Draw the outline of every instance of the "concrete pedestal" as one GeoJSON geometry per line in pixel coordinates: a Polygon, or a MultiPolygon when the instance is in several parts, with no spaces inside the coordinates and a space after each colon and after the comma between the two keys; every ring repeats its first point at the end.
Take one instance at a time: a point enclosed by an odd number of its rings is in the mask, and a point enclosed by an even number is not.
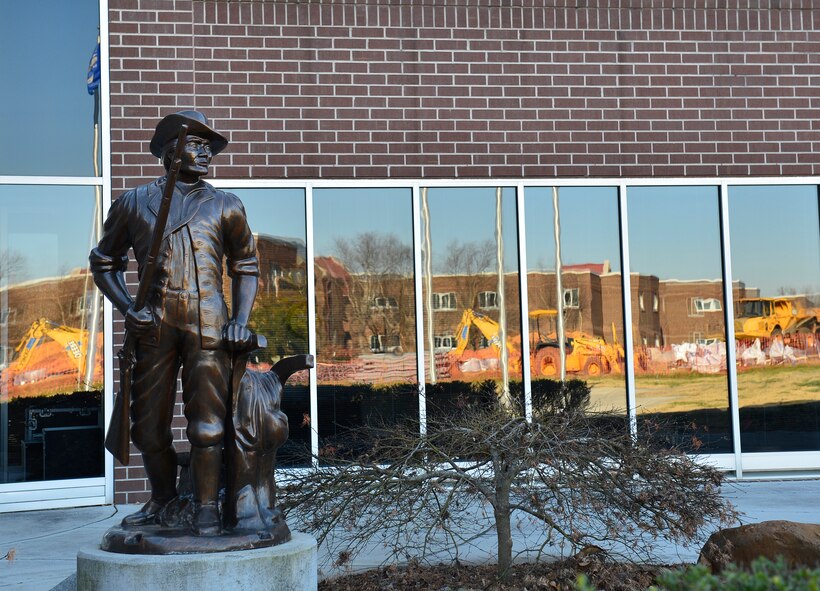
{"type": "Polygon", "coordinates": [[[294,531],[290,542],[267,548],[229,552],[167,555],[135,555],[106,552],[97,548],[80,550],[77,557],[77,591],[119,591],[126,589],[161,591],[248,591],[265,590],[288,591],[315,591],[317,587],[317,544],[314,538],[294,531]]]}

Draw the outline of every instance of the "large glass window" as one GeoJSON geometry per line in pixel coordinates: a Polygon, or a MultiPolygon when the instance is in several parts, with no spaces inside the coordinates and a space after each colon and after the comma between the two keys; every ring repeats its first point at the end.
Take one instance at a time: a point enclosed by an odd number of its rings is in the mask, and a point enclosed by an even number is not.
{"type": "Polygon", "coordinates": [[[336,454],[349,453],[356,442],[347,435],[350,428],[368,424],[385,424],[405,417],[418,418],[418,388],[417,384],[415,300],[413,261],[412,195],[411,189],[377,189],[317,189],[313,192],[315,272],[318,409],[320,454],[330,459],[336,454]]]}
{"type": "Polygon", "coordinates": [[[738,372],[737,376],[742,450],[746,452],[820,450],[820,403],[818,399],[818,370],[820,364],[820,238],[818,231],[818,193],[816,186],[739,186],[729,188],[730,227],[735,305],[734,316],[738,372]]]}
{"type": "Polygon", "coordinates": [[[424,330],[428,409],[433,412],[457,398],[480,390],[480,382],[494,382],[496,393],[501,396],[519,396],[521,391],[520,308],[517,245],[516,199],[514,188],[421,188],[424,330]]]}
{"type": "Polygon", "coordinates": [[[636,402],[640,427],[649,429],[657,425],[675,434],[679,442],[695,453],[732,452],[726,360],[718,192],[716,187],[670,187],[629,187],[628,192],[629,246],[631,274],[633,333],[636,359],[636,402]]]}
{"type": "MultiPolygon", "coordinates": [[[[250,320],[251,329],[267,338],[268,347],[255,353],[249,361],[249,369],[266,372],[278,361],[287,356],[308,354],[306,229],[305,220],[305,193],[303,189],[228,189],[241,199],[245,207],[249,224],[254,235],[260,266],[259,287],[250,320]]],[[[277,464],[281,466],[307,465],[310,461],[311,429],[310,418],[311,414],[308,371],[303,371],[290,377],[282,393],[281,409],[288,417],[290,434],[288,440],[277,453],[277,464]]]]}
{"type": "Polygon", "coordinates": [[[101,211],[96,188],[83,186],[40,186],[0,185],[0,311],[0,343],[3,352],[0,368],[0,483],[103,476],[103,414],[102,409],[103,359],[102,299],[94,284],[88,268],[88,252],[96,244],[101,211]]]}
{"type": "Polygon", "coordinates": [[[532,387],[536,396],[541,379],[559,379],[563,363],[566,377],[586,380],[591,387],[591,406],[599,410],[616,410],[626,413],[626,397],[624,367],[622,295],[617,188],[562,187],[555,192],[550,188],[526,188],[525,195],[527,250],[528,310],[532,387]],[[565,355],[560,355],[559,338],[563,339],[565,355]],[[559,331],[559,313],[563,330],[559,331]]]}
{"type": "Polygon", "coordinates": [[[100,123],[98,104],[88,91],[86,72],[99,35],[99,8],[97,0],[48,0],[37,2],[4,2],[0,22],[0,36],[3,40],[4,57],[0,62],[0,83],[4,89],[0,103],[0,135],[5,139],[0,144],[0,175],[57,176],[100,176],[99,145],[95,138],[95,125],[100,123]]]}

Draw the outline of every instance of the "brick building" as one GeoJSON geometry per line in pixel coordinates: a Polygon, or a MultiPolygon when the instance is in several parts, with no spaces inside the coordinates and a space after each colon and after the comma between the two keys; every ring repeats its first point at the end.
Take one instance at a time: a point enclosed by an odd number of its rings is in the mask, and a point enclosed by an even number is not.
{"type": "MultiPolygon", "coordinates": [[[[820,11],[809,0],[732,0],[714,7],[699,0],[612,1],[366,0],[81,0],[69,9],[55,6],[44,15],[24,3],[14,3],[3,25],[19,59],[0,72],[3,82],[23,90],[0,124],[19,144],[0,148],[0,236],[35,216],[43,225],[83,210],[96,217],[124,190],[162,173],[147,147],[157,120],[176,110],[200,108],[232,142],[213,162],[211,182],[242,197],[255,233],[282,238],[281,248],[265,245],[267,287],[288,268],[291,279],[265,302],[267,315],[288,330],[274,334],[278,355],[301,350],[318,356],[300,409],[319,428],[305,439],[317,450],[322,426],[334,423],[345,401],[322,405],[335,383],[330,370],[386,382],[390,372],[366,373],[379,349],[393,348],[393,362],[414,372],[419,407],[424,404],[427,350],[457,322],[466,306],[455,278],[476,278],[480,287],[464,297],[491,310],[501,282],[506,304],[497,319],[509,334],[526,335],[528,312],[561,304],[569,325],[610,340],[613,330],[624,348],[665,347],[718,336],[727,344],[722,403],[704,402],[730,443],[700,450],[737,476],[775,470],[820,470],[820,409],[808,391],[796,389],[785,402],[765,399],[737,375],[732,312],[741,282],[767,295],[795,294],[820,307],[817,186],[820,175],[820,58],[820,11]],[[399,327],[356,326],[345,311],[356,294],[342,288],[345,266],[370,278],[401,277],[402,294],[366,292],[367,316],[401,324],[401,352],[386,338],[399,327]],[[82,80],[98,27],[101,36],[99,101],[95,110],[82,80]],[[356,266],[342,256],[368,236],[380,245],[370,267],[356,266]],[[23,123],[65,142],[51,158],[41,158],[36,134],[24,133],[23,123]],[[23,185],[40,213],[31,213],[16,196],[23,185]],[[343,355],[348,342],[358,339],[360,355],[343,355]],[[609,260],[608,271],[582,266],[609,260]],[[758,421],[760,407],[778,409],[758,421]],[[299,259],[288,245],[305,245],[299,259]]],[[[0,484],[0,510],[145,500],[146,485],[137,454],[127,469],[107,458],[104,476],[80,482],[57,481],[48,489],[16,482],[6,459],[0,484]]],[[[647,382],[629,366],[625,375],[592,385],[618,394],[627,413],[640,415],[647,382]]],[[[106,409],[117,387],[115,353],[123,339],[123,319],[105,307],[106,409]]],[[[809,341],[794,352],[797,365],[818,362],[809,341]]],[[[765,359],[773,380],[790,383],[788,370],[765,359]]],[[[0,252],[13,252],[17,242],[1,239],[0,252]]],[[[77,228],[73,240],[86,245],[89,234],[77,228]]],[[[521,378],[528,393],[531,378],[525,370],[521,378]]],[[[53,256],[68,250],[57,240],[53,256]]]]}

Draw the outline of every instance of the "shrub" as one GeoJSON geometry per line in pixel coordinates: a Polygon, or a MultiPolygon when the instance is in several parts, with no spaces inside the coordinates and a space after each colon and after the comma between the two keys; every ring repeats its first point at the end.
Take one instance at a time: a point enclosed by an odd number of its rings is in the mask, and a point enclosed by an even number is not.
{"type": "MultiPolygon", "coordinates": [[[[760,558],[752,564],[752,571],[745,571],[732,567],[718,574],[713,574],[703,565],[692,565],[682,569],[666,571],[659,575],[657,585],[650,587],[648,591],[820,591],[820,569],[790,569],[782,558],[774,562],[764,558],[760,558]]],[[[577,591],[596,591],[584,574],[580,575],[576,587],[577,591]]]]}
{"type": "Polygon", "coordinates": [[[429,398],[426,431],[411,420],[378,427],[372,425],[350,431],[349,437],[361,442],[351,453],[323,455],[320,467],[293,475],[282,489],[282,509],[299,520],[299,529],[315,534],[329,552],[347,558],[375,544],[395,559],[431,559],[449,552],[454,562],[459,561],[459,548],[468,547],[477,538],[495,529],[499,579],[508,578],[513,559],[513,515],[538,526],[539,535],[523,540],[520,550],[539,554],[552,545],[574,553],[593,545],[624,556],[650,557],[660,538],[683,544],[697,544],[703,531],[735,522],[735,512],[719,492],[723,473],[645,434],[634,439],[623,426],[623,415],[611,417],[582,411],[590,390],[582,381],[552,387],[546,401],[536,407],[530,422],[515,399],[509,406],[498,402],[495,393],[480,383],[472,389],[473,397],[434,391],[433,399],[439,396],[456,403],[437,410],[429,398]]]}
{"type": "Polygon", "coordinates": [[[782,558],[774,562],[765,558],[760,558],[752,564],[751,572],[730,568],[718,574],[712,574],[706,567],[699,565],[690,566],[684,569],[668,571],[659,576],[658,586],[654,589],[661,591],[766,591],[770,590],[785,591],[820,591],[820,569],[790,569],[782,558]]]}

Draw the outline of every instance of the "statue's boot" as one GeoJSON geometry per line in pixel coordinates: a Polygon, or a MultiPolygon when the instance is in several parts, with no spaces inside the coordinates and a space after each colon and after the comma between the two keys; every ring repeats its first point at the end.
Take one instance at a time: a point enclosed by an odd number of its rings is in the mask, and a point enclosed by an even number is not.
{"type": "Polygon", "coordinates": [[[192,447],[190,461],[195,511],[192,522],[192,529],[195,535],[202,536],[215,536],[221,534],[221,522],[217,502],[219,479],[222,463],[222,445],[215,445],[208,447],[192,447]]]}
{"type": "Polygon", "coordinates": [[[154,453],[142,453],[143,462],[151,487],[152,492],[151,499],[138,511],[125,517],[121,523],[123,527],[131,527],[148,525],[157,523],[161,511],[177,497],[176,486],[176,454],[174,448],[169,448],[160,452],[154,453]]]}

